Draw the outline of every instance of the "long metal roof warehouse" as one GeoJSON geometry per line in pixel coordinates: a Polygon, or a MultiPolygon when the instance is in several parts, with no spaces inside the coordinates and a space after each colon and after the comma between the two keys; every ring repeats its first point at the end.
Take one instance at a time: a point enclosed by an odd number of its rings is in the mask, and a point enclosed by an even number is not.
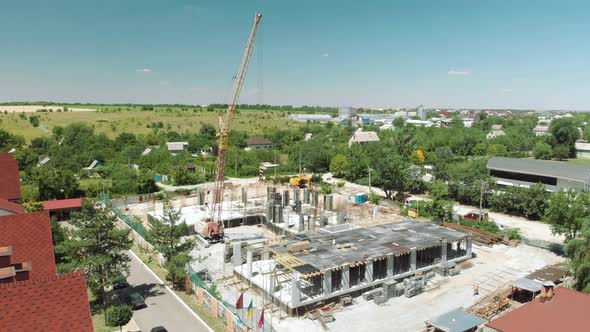
{"type": "Polygon", "coordinates": [[[575,189],[579,190],[590,191],[590,167],[563,162],[539,160],[497,157],[493,157],[487,162],[487,167],[490,171],[490,175],[494,177],[497,183],[501,185],[527,187],[541,182],[550,191],[557,191],[567,189],[575,189]]]}

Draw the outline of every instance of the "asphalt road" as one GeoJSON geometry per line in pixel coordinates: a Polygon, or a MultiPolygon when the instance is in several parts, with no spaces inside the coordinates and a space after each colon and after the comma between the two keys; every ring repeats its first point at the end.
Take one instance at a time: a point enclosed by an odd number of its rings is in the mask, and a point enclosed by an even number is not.
{"type": "Polygon", "coordinates": [[[131,255],[130,274],[127,280],[131,286],[128,289],[122,290],[122,294],[127,294],[133,291],[139,292],[145,299],[146,307],[134,311],[133,318],[141,330],[141,331],[148,332],[153,328],[157,326],[162,326],[171,332],[209,332],[208,327],[192,314],[172,293],[162,286],[156,277],[141,264],[138,259],[131,255]]]}

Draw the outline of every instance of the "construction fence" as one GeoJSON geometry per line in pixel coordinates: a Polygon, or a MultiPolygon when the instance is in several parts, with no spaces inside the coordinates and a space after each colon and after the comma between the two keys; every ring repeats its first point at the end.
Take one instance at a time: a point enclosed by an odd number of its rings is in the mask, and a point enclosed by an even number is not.
{"type": "MultiPolygon", "coordinates": [[[[226,327],[226,331],[235,332],[260,331],[265,332],[274,332],[271,323],[266,318],[261,329],[257,328],[261,313],[261,308],[253,307],[253,314],[247,318],[246,309],[238,310],[233,306],[224,301],[215,290],[208,286],[193,268],[188,263],[188,267],[190,286],[196,299],[197,304],[206,310],[216,319],[222,319],[226,327]]],[[[130,236],[134,242],[139,247],[149,253],[161,267],[164,264],[165,260],[161,254],[155,252],[153,245],[144,238],[146,231],[142,224],[134,220],[125,214],[111,201],[106,193],[101,193],[99,198],[105,205],[117,217],[117,227],[122,228],[131,229],[130,236]]]]}

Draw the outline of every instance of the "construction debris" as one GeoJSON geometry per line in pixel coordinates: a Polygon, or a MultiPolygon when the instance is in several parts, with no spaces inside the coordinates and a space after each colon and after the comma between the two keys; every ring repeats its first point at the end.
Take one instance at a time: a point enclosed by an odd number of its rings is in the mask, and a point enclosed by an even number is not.
{"type": "Polygon", "coordinates": [[[491,246],[495,244],[502,244],[509,245],[509,242],[505,240],[503,236],[486,231],[452,223],[444,223],[443,226],[449,228],[469,233],[472,235],[472,240],[476,243],[480,245],[491,246]]]}

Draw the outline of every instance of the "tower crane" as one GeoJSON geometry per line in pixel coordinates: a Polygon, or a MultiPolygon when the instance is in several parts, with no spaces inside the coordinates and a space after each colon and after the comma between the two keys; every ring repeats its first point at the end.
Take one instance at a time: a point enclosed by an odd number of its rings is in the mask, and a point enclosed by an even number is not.
{"type": "Polygon", "coordinates": [[[217,167],[216,177],[212,200],[210,207],[210,217],[207,221],[202,234],[212,242],[220,241],[223,237],[223,222],[221,218],[224,188],[225,169],[232,123],[236,110],[240,94],[245,78],[248,66],[253,50],[256,37],[262,14],[258,13],[255,15],[253,24],[244,51],[238,73],[235,78],[232,97],[227,109],[225,116],[225,120],[219,119],[220,127],[220,133],[218,136],[218,144],[217,167]]]}

